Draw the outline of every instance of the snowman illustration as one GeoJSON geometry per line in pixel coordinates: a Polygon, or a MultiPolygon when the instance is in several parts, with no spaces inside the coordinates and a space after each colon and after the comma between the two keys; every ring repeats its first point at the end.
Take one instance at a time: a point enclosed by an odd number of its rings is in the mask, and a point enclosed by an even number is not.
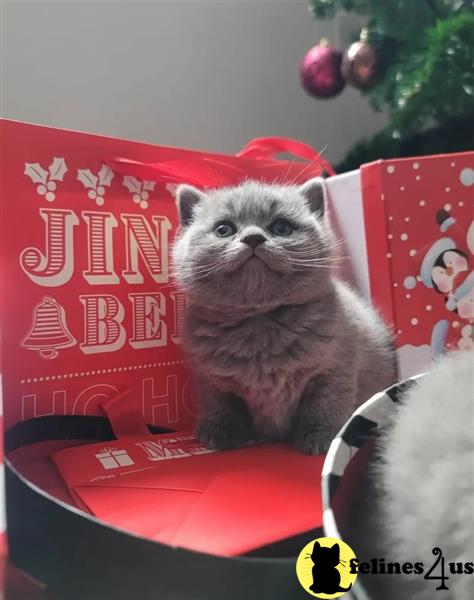
{"type": "MultiPolygon", "coordinates": [[[[474,347],[474,271],[470,269],[468,253],[458,248],[454,240],[448,237],[444,237],[437,240],[428,250],[423,259],[420,271],[420,278],[426,287],[433,289],[437,293],[445,295],[446,307],[448,311],[456,313],[459,317],[467,322],[461,330],[461,337],[458,343],[459,348],[466,349],[474,347]]],[[[435,356],[445,351],[445,341],[449,325],[446,320],[441,320],[433,327],[431,346],[435,356]]],[[[444,209],[437,212],[436,219],[442,232],[445,233],[457,221],[444,209]]],[[[471,256],[474,256],[474,220],[468,228],[466,243],[471,256]]]]}

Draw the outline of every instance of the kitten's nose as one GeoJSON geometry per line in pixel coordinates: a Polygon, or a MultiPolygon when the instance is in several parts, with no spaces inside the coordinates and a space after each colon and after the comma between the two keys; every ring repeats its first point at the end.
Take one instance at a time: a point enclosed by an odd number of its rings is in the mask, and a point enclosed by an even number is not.
{"type": "Polygon", "coordinates": [[[246,244],[252,248],[254,248],[263,243],[266,241],[266,237],[263,235],[259,233],[251,233],[253,234],[248,234],[241,238],[241,241],[246,244]]]}

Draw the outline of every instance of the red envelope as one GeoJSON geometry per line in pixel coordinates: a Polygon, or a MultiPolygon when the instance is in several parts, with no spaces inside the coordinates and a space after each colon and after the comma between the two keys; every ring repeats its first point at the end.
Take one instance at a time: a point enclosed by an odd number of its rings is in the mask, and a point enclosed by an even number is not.
{"type": "Polygon", "coordinates": [[[288,444],[261,444],[227,452],[210,451],[188,434],[179,433],[120,439],[116,441],[70,448],[54,453],[52,457],[74,498],[83,509],[112,525],[160,542],[221,555],[236,555],[322,526],[320,478],[324,456],[305,456],[288,444]]]}

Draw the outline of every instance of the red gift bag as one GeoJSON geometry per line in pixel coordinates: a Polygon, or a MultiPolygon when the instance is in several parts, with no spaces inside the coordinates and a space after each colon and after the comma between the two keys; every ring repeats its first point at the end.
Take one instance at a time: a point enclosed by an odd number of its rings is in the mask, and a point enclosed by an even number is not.
{"type": "Polygon", "coordinates": [[[383,161],[361,166],[361,177],[371,295],[374,303],[381,308],[387,321],[393,323],[396,339],[400,378],[404,379],[428,368],[432,360],[449,350],[474,350],[474,152],[383,161]]]}
{"type": "Polygon", "coordinates": [[[346,255],[350,258],[344,275],[365,298],[379,309],[388,324],[392,324],[399,366],[399,381],[427,370],[435,358],[452,349],[472,349],[474,345],[474,204],[474,151],[454,154],[376,161],[357,170],[327,179],[330,205],[337,231],[344,241],[346,255]]]}
{"type": "MultiPolygon", "coordinates": [[[[195,598],[199,586],[208,593],[220,584],[198,576],[193,589],[188,579],[170,582],[167,574],[174,572],[177,552],[164,544],[154,544],[116,529],[118,523],[109,528],[67,506],[73,501],[47,457],[61,446],[94,441],[150,435],[149,426],[179,431],[193,428],[197,408],[192,385],[184,363],[181,345],[184,299],[171,282],[169,255],[178,222],[172,193],[179,182],[207,188],[236,184],[245,179],[297,184],[332,168],[308,145],[281,138],[265,138],[251,142],[237,157],[161,147],[3,120],[0,125],[2,149],[0,215],[1,280],[0,319],[4,416],[11,459],[7,470],[10,547],[12,558],[32,574],[60,588],[74,581],[76,594],[82,585],[101,587],[100,598],[113,584],[99,573],[113,566],[115,599],[133,582],[132,597],[148,597],[149,585],[164,592],[181,592],[183,598],[195,598]],[[77,554],[88,558],[79,565],[67,558],[70,537],[81,539],[77,554]],[[113,420],[114,433],[105,420],[103,407],[107,406],[122,418],[113,420]],[[144,560],[126,577],[127,565],[138,553],[144,560]],[[299,160],[278,160],[280,152],[293,153],[299,160]],[[160,565],[159,572],[146,567],[147,561],[160,565]],[[27,513],[36,518],[24,520],[27,513]]],[[[235,559],[217,564],[233,583],[233,598],[249,598],[248,573],[262,573],[261,562],[235,559]]],[[[298,593],[290,559],[284,565],[284,585],[281,580],[281,564],[262,568],[274,574],[275,599],[286,590],[298,593]]],[[[215,565],[218,558],[179,550],[180,560],[191,566],[215,565]]],[[[97,460],[103,465],[127,467],[127,453],[104,450],[97,460]]],[[[319,496],[320,459],[296,456],[317,466],[312,477],[315,491],[319,496]]],[[[314,523],[320,522],[320,510],[315,502],[314,523]]],[[[288,448],[289,465],[297,453],[288,448]]],[[[279,483],[269,477],[269,490],[279,483]]],[[[94,597],[89,587],[82,597],[94,597]]],[[[101,448],[115,448],[109,442],[101,448]]]]}
{"type": "Polygon", "coordinates": [[[299,183],[320,173],[326,165],[307,145],[275,138],[252,143],[236,157],[166,148],[7,121],[2,122],[1,206],[2,288],[1,304],[2,362],[5,424],[7,428],[17,421],[45,415],[101,415],[100,403],[127,389],[133,389],[139,398],[145,422],[178,429],[190,428],[197,413],[192,388],[185,370],[180,346],[184,300],[170,282],[169,251],[178,223],[171,191],[180,182],[194,183],[204,188],[235,184],[246,178],[299,183]],[[277,161],[270,153],[294,150],[313,162],[277,161]]]}

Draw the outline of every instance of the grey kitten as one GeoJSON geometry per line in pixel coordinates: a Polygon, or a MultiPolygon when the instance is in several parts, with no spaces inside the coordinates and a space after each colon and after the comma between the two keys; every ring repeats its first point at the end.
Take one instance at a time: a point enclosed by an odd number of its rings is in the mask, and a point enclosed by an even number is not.
{"type": "Polygon", "coordinates": [[[395,365],[390,336],[378,315],[347,286],[332,275],[334,239],[325,214],[325,187],[322,178],[315,178],[300,187],[267,185],[249,181],[235,187],[218,189],[205,193],[186,185],[178,187],[177,198],[181,227],[173,249],[173,262],[177,284],[186,293],[184,348],[190,362],[202,411],[197,430],[199,439],[215,449],[237,447],[252,439],[292,440],[305,453],[314,454],[326,451],[332,439],[357,405],[395,380],[395,365]]]}
{"type": "MultiPolygon", "coordinates": [[[[383,544],[394,559],[401,561],[424,561],[426,573],[435,561],[432,549],[440,547],[446,560],[445,573],[450,578],[446,583],[450,591],[443,594],[451,600],[466,600],[474,597],[474,574],[451,574],[449,563],[474,562],[474,351],[466,351],[449,354],[418,384],[407,392],[391,426],[380,440],[381,465],[377,468],[376,484],[380,489],[379,510],[383,544]]],[[[441,582],[409,577],[404,583],[411,586],[404,595],[394,597],[408,597],[418,600],[430,600],[439,594],[434,590],[441,582]]],[[[438,565],[432,576],[440,575],[442,566],[438,565]]]]}

